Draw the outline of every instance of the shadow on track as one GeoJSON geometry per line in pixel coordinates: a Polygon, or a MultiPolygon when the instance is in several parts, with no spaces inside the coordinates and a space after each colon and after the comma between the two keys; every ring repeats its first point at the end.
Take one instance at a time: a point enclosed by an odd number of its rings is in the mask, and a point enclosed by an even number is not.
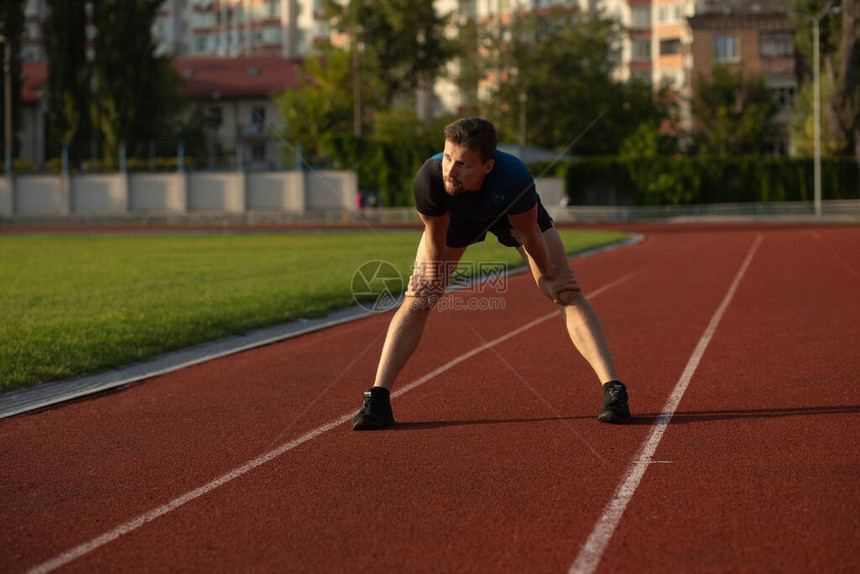
{"type": "MultiPolygon", "coordinates": [[[[845,406],[822,406],[793,408],[753,409],[745,410],[739,409],[712,411],[678,411],[672,416],[670,424],[685,424],[711,421],[745,419],[762,419],[807,416],[854,414],[860,413],[860,405],[849,405],[845,406]]],[[[500,419],[400,422],[384,430],[391,431],[402,431],[435,429],[458,426],[537,423],[558,421],[597,420],[592,414],[582,416],[500,419]]],[[[662,413],[635,413],[629,425],[654,425],[662,413]]]]}
{"type": "Polygon", "coordinates": [[[489,425],[498,424],[511,424],[534,423],[558,421],[571,421],[595,418],[594,416],[574,416],[572,417],[550,417],[534,418],[467,420],[435,421],[405,422],[399,422],[391,427],[384,429],[393,431],[420,430],[434,429],[457,426],[489,425]]]}
{"type": "MultiPolygon", "coordinates": [[[[723,420],[784,418],[786,417],[852,414],[860,413],[860,405],[846,405],[844,406],[821,406],[790,408],[758,409],[751,409],[747,410],[737,409],[710,411],[676,411],[671,419],[670,424],[684,424],[723,420]]],[[[654,425],[661,413],[636,413],[634,420],[629,424],[646,425],[654,425]]]]}

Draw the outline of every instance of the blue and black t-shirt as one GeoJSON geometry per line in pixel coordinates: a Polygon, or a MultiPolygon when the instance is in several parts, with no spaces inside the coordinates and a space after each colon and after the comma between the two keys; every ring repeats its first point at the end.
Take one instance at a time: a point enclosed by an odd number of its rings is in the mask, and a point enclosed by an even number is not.
{"type": "MultiPolygon", "coordinates": [[[[516,246],[520,244],[510,234],[511,226],[506,215],[515,215],[528,211],[540,203],[532,174],[521,160],[515,156],[496,150],[494,158],[494,167],[487,175],[480,190],[464,192],[452,197],[445,192],[442,171],[442,154],[437,154],[428,159],[418,171],[414,181],[414,194],[417,211],[428,216],[441,216],[448,213],[450,217],[447,244],[452,247],[461,247],[483,240],[487,231],[492,231],[503,245],[516,246]]],[[[542,231],[551,226],[551,220],[541,205],[538,218],[542,231]]]]}

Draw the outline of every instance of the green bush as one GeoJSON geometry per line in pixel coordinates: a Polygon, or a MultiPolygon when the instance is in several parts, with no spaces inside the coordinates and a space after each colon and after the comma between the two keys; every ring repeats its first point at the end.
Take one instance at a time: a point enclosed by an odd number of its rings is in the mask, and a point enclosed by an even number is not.
{"type": "MultiPolygon", "coordinates": [[[[758,158],[721,158],[696,156],[691,157],[615,158],[589,158],[572,161],[559,167],[556,174],[565,180],[567,190],[574,204],[665,205],[785,201],[811,201],[814,194],[814,170],[812,159],[758,158]]],[[[849,199],[858,197],[860,174],[857,163],[850,159],[830,159],[822,161],[822,199],[849,199]]]]}

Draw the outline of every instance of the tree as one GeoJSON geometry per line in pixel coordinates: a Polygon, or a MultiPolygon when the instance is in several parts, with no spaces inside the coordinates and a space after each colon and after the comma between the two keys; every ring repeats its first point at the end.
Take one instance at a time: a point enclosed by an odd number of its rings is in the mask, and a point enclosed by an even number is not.
{"type": "Polygon", "coordinates": [[[417,89],[427,86],[443,68],[457,53],[457,43],[445,37],[446,18],[437,13],[433,0],[326,0],[327,11],[336,26],[352,34],[360,50],[361,81],[371,87],[371,96],[367,103],[379,109],[388,109],[400,101],[411,101],[417,89]]]}
{"type": "Polygon", "coordinates": [[[89,109],[90,68],[87,64],[86,53],[86,29],[87,17],[84,3],[77,0],[48,0],[49,14],[45,22],[43,35],[48,62],[48,140],[61,142],[68,145],[77,139],[88,139],[92,136],[89,109]]]}
{"type": "MultiPolygon", "coordinates": [[[[804,82],[792,107],[792,113],[789,125],[789,131],[792,143],[796,153],[801,156],[812,157],[814,152],[814,87],[812,82],[804,82]]],[[[834,139],[841,136],[840,130],[831,128],[832,121],[832,114],[822,113],[821,122],[821,155],[827,157],[836,155],[845,147],[846,141],[834,139]]],[[[829,76],[823,75],[821,82],[821,92],[822,102],[832,101],[834,92],[833,81],[829,76]]]]}
{"type": "Polygon", "coordinates": [[[526,143],[579,154],[615,154],[623,141],[641,122],[657,122],[668,114],[656,102],[649,87],[637,82],[623,83],[613,79],[614,64],[620,59],[617,49],[620,30],[619,24],[596,10],[588,14],[572,14],[568,10],[558,9],[540,15],[532,13],[515,17],[509,26],[493,26],[485,29],[483,43],[490,56],[485,71],[497,81],[485,106],[485,114],[496,119],[503,139],[516,141],[520,134],[521,119],[525,119],[526,143]]]}
{"type": "Polygon", "coordinates": [[[676,139],[662,132],[656,122],[641,122],[635,131],[623,140],[619,150],[619,155],[624,158],[639,159],[652,159],[662,156],[669,156],[678,153],[678,143],[676,139]]]}
{"type": "MultiPolygon", "coordinates": [[[[846,144],[853,139],[855,157],[860,163],[860,0],[843,0],[841,15],[842,23],[839,55],[838,84],[840,88],[830,101],[840,129],[844,135],[846,144]]],[[[844,149],[848,151],[848,146],[844,149]]]]}
{"type": "Polygon", "coordinates": [[[306,60],[303,69],[304,74],[299,88],[281,93],[274,98],[286,123],[283,135],[292,148],[288,153],[294,153],[299,144],[307,156],[329,157],[334,151],[332,138],[351,136],[353,129],[352,66],[352,52],[327,48],[321,57],[306,60]]]}
{"type": "MultiPolygon", "coordinates": [[[[827,128],[821,135],[834,145],[831,153],[850,153],[853,144],[855,154],[860,162],[860,0],[842,0],[839,11],[830,11],[819,23],[822,88],[822,125],[827,128]],[[829,86],[829,95],[824,96],[824,86],[829,86]]],[[[795,26],[795,45],[811,68],[813,64],[812,24],[809,18],[800,15],[814,16],[828,5],[828,0],[793,0],[791,5],[792,19],[795,26]]],[[[796,126],[811,125],[813,111],[802,96],[795,107],[795,114],[804,116],[795,119],[796,126]]],[[[811,93],[812,87],[803,86],[802,93],[811,93]]],[[[811,84],[811,78],[807,75],[807,84],[811,84]]],[[[804,143],[801,139],[799,147],[803,148],[804,143]]]]}
{"type": "Polygon", "coordinates": [[[121,141],[139,143],[166,134],[172,134],[173,129],[170,124],[180,105],[176,93],[177,78],[170,66],[169,59],[156,56],[151,30],[154,18],[163,0],[93,0],[92,19],[97,31],[94,41],[95,55],[92,65],[92,92],[90,104],[90,113],[94,130],[104,138],[104,157],[116,158],[121,141]]]}
{"type": "Polygon", "coordinates": [[[700,74],[696,78],[692,103],[694,146],[702,153],[724,156],[733,155],[761,155],[775,134],[775,127],[772,120],[779,109],[766,85],[763,76],[757,75],[744,76],[742,71],[734,72],[728,65],[714,65],[712,80],[700,74]]]}
{"type": "MultiPolygon", "coordinates": [[[[12,0],[3,3],[0,13],[0,33],[8,39],[0,47],[0,86],[0,124],[2,136],[0,142],[4,152],[0,158],[0,166],[5,164],[6,151],[5,146],[7,126],[5,124],[5,78],[3,72],[3,63],[7,50],[11,51],[10,66],[12,102],[11,102],[13,131],[15,125],[20,126],[20,114],[18,113],[21,89],[20,62],[21,40],[24,29],[24,0],[12,0]]],[[[16,144],[13,133],[12,146],[14,151],[16,144]]],[[[16,157],[13,152],[12,157],[16,157]]]]}

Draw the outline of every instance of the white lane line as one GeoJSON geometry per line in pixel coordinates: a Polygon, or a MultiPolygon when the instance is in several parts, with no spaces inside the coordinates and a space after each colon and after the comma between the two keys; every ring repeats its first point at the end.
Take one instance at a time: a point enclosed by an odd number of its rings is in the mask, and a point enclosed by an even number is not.
{"type": "Polygon", "coordinates": [[[569,570],[569,574],[590,574],[595,571],[616,529],[646,470],[652,461],[652,457],[706,350],[719,324],[751,262],[757,249],[763,240],[763,236],[759,234],[756,238],[724,298],[708,324],[673,391],[663,408],[662,413],[655,422],[648,437],[642,444],[612,497],[597,522],[575,561],[569,570]]]}
{"type": "MultiPolygon", "coordinates": [[[[138,516],[127,522],[91,540],[69,550],[29,570],[27,574],[44,574],[57,569],[127,534],[232,481],[254,469],[311,440],[349,421],[354,412],[342,416],[272,450],[219,477],[204,485],[185,493],[165,504],[138,516]]],[[[405,394],[453,367],[485,350],[514,337],[551,318],[559,316],[558,311],[554,311],[457,357],[391,394],[395,397],[405,394]]],[[[591,299],[633,278],[639,272],[629,274],[598,289],[586,296],[591,299]]]]}

